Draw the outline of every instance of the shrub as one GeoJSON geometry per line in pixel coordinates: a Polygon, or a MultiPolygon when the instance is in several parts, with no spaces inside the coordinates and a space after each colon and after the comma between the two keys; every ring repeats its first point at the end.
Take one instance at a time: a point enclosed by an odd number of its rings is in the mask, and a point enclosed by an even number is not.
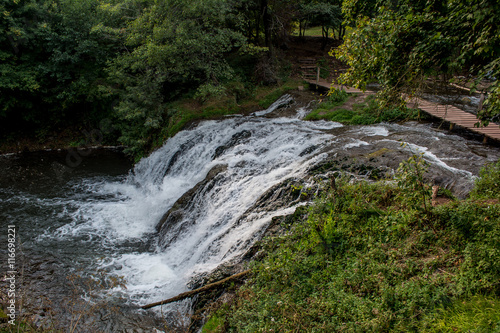
{"type": "Polygon", "coordinates": [[[479,178],[476,180],[474,188],[470,194],[470,197],[475,199],[500,198],[500,160],[495,163],[492,163],[485,166],[480,172],[479,178]]]}
{"type": "Polygon", "coordinates": [[[342,89],[338,89],[332,88],[332,90],[330,90],[328,94],[328,98],[329,102],[335,103],[339,103],[336,105],[339,105],[343,103],[348,99],[349,95],[346,91],[342,89]]]}
{"type": "Polygon", "coordinates": [[[210,99],[214,98],[218,98],[224,96],[226,92],[226,90],[223,86],[211,84],[212,83],[208,83],[200,86],[197,90],[196,95],[195,93],[195,98],[200,100],[203,103],[210,99]]]}
{"type": "Polygon", "coordinates": [[[423,153],[419,154],[414,154],[406,161],[401,162],[397,170],[396,175],[397,185],[404,191],[401,191],[401,195],[405,200],[409,206],[418,209],[423,206],[424,210],[427,210],[430,204],[431,194],[431,187],[424,181],[424,175],[428,167],[428,162],[425,161],[423,157],[423,153]]]}
{"type": "Polygon", "coordinates": [[[500,204],[487,205],[473,201],[455,201],[450,204],[422,209],[430,194],[422,176],[425,166],[421,156],[415,155],[401,165],[398,188],[388,183],[353,182],[347,178],[338,178],[309,209],[306,219],[302,214],[293,215],[284,228],[290,231],[282,236],[266,239],[262,243],[267,255],[262,261],[253,263],[254,276],[238,293],[238,297],[225,316],[227,329],[232,332],[258,332],[262,331],[289,332],[295,331],[320,332],[414,331],[447,332],[450,325],[463,333],[476,325],[479,332],[498,329],[498,297],[500,293],[500,204]],[[463,318],[463,325],[454,325],[463,318]]]}

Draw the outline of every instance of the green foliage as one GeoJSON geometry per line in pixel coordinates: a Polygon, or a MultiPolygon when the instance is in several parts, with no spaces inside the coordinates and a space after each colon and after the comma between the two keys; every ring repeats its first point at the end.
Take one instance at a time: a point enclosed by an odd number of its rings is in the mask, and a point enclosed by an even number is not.
{"type": "Polygon", "coordinates": [[[368,96],[364,103],[356,104],[352,105],[352,109],[350,110],[341,107],[346,102],[348,98],[355,98],[350,96],[342,90],[335,90],[327,100],[323,101],[304,118],[307,120],[317,120],[322,119],[339,122],[344,124],[357,125],[367,125],[382,122],[386,122],[403,121],[421,119],[418,110],[412,109],[408,109],[404,107],[380,107],[374,96],[368,96]]]}
{"type": "Polygon", "coordinates": [[[496,161],[498,162],[489,164],[482,169],[478,178],[475,183],[475,186],[473,190],[470,194],[471,198],[477,199],[500,198],[500,161],[496,161]]]}
{"type": "Polygon", "coordinates": [[[449,53],[452,49],[453,39],[446,39],[437,31],[433,30],[438,19],[437,14],[431,11],[427,13],[414,13],[406,15],[381,7],[378,16],[371,20],[367,18],[358,21],[357,29],[350,34],[336,54],[339,59],[348,63],[352,67],[341,78],[341,83],[365,89],[367,83],[375,81],[379,82],[383,88],[379,94],[385,100],[396,105],[403,105],[401,93],[412,95],[416,93],[428,76],[436,73],[436,69],[443,68],[448,65],[448,61],[453,55],[449,53]]]}
{"type": "Polygon", "coordinates": [[[262,109],[266,109],[272,105],[276,100],[288,91],[296,89],[299,84],[299,82],[295,81],[289,81],[284,84],[276,88],[275,89],[271,88],[271,91],[263,96],[259,97],[259,105],[262,109]]]}
{"type": "Polygon", "coordinates": [[[93,30],[93,26],[103,19],[98,13],[98,0],[74,1],[60,1],[44,0],[42,1],[1,1],[0,6],[0,29],[4,32],[0,38],[0,94],[2,133],[9,133],[17,130],[50,129],[58,126],[63,127],[79,122],[80,126],[96,126],[100,120],[108,115],[110,100],[101,97],[98,93],[98,84],[104,75],[104,67],[107,61],[116,54],[118,45],[117,40],[106,38],[101,31],[93,30]]]}
{"type": "Polygon", "coordinates": [[[175,100],[194,97],[203,104],[212,104],[202,108],[204,116],[234,112],[234,106],[253,94],[256,86],[263,82],[283,84],[291,73],[291,65],[280,59],[274,46],[282,44],[291,30],[292,18],[299,4],[281,0],[266,1],[260,0],[245,1],[205,0],[190,1],[176,0],[68,0],[14,1],[0,0],[0,93],[0,133],[11,139],[30,132],[36,133],[40,139],[64,128],[88,129],[97,128],[102,118],[112,119],[115,138],[126,146],[129,153],[136,157],[146,154],[163,139],[172,126],[196,118],[194,114],[176,115],[180,110],[170,106],[175,100]],[[213,106],[215,99],[228,102],[227,107],[213,106]]]}
{"type": "Polygon", "coordinates": [[[442,333],[443,323],[452,325],[461,318],[468,318],[456,328],[465,328],[475,324],[481,327],[494,328],[497,322],[500,271],[497,264],[500,259],[500,204],[485,206],[472,201],[457,202],[424,210],[417,204],[409,205],[407,198],[414,189],[420,187],[420,172],[414,168],[423,168],[417,156],[406,162],[399,172],[403,187],[396,187],[387,183],[354,183],[347,178],[337,178],[329,190],[311,206],[306,220],[301,213],[294,216],[292,225],[282,226],[291,230],[285,235],[263,241],[267,257],[261,261],[254,263],[252,280],[240,289],[238,298],[226,316],[226,326],[230,332],[256,332],[261,331],[290,332],[298,330],[306,332],[429,331],[442,333]],[[487,299],[476,296],[483,293],[493,295],[487,299]]]}
{"type": "Polygon", "coordinates": [[[407,201],[409,206],[418,209],[421,205],[426,211],[430,205],[431,193],[431,187],[425,183],[424,175],[429,165],[423,157],[423,153],[418,154],[420,155],[413,154],[408,160],[401,162],[397,170],[396,176],[397,184],[403,190],[402,195],[405,201],[407,201]]]}
{"type": "MultiPolygon", "coordinates": [[[[343,23],[343,16],[341,8],[342,1],[338,0],[306,1],[298,1],[295,18],[298,22],[299,36],[303,36],[312,35],[316,36],[320,35],[325,38],[329,38],[329,32],[330,30],[334,35],[337,30],[338,32],[339,39],[341,39],[345,31],[343,23]]],[[[326,44],[322,44],[324,49],[326,44]]]]}
{"type": "MultiPolygon", "coordinates": [[[[370,1],[365,8],[361,1],[345,0],[343,10],[346,18],[355,28],[335,54],[341,60],[349,64],[350,68],[341,78],[341,82],[348,85],[364,88],[366,84],[375,81],[380,83],[382,88],[378,95],[387,103],[400,105],[404,103],[402,94],[413,95],[421,93],[427,79],[431,77],[449,78],[454,75],[462,75],[464,72],[482,78],[488,76],[499,78],[500,40],[500,27],[492,23],[497,21],[500,8],[498,1],[480,0],[467,1],[463,0],[433,1],[370,1]]],[[[482,115],[483,119],[489,119],[500,112],[498,102],[499,86],[495,78],[482,115]]]]}
{"type": "Polygon", "coordinates": [[[137,155],[151,148],[150,137],[169,121],[168,103],[178,98],[183,94],[198,88],[195,96],[204,101],[212,97],[223,95],[224,89],[220,82],[232,78],[234,72],[225,59],[225,55],[236,50],[245,44],[245,39],[241,33],[231,27],[238,24],[239,20],[228,2],[219,0],[185,2],[178,0],[164,0],[148,6],[139,17],[132,22],[126,32],[126,46],[131,49],[114,60],[107,69],[112,85],[104,88],[118,94],[120,101],[116,108],[122,134],[120,141],[128,146],[128,152],[137,155]]]}
{"type": "Polygon", "coordinates": [[[224,305],[219,308],[218,308],[216,312],[212,314],[208,320],[202,328],[201,332],[204,333],[215,333],[224,331],[225,321],[225,316],[228,309],[227,305],[224,305]]]}
{"type": "Polygon", "coordinates": [[[301,6],[300,13],[302,19],[306,21],[313,26],[321,26],[321,34],[324,38],[328,38],[330,29],[333,31],[338,30],[342,30],[342,12],[340,7],[338,3],[336,4],[329,1],[314,1],[305,3],[301,6]]]}
{"type": "Polygon", "coordinates": [[[330,73],[328,69],[321,67],[320,70],[320,78],[325,79],[327,79],[329,77],[330,73]]]}
{"type": "Polygon", "coordinates": [[[488,98],[484,101],[483,108],[478,114],[478,118],[482,120],[482,124],[487,125],[491,121],[499,122],[498,121],[500,113],[500,84],[498,79],[500,76],[500,55],[499,57],[486,66],[482,69],[478,78],[477,82],[486,78],[490,79],[495,78],[487,90],[488,94],[488,98]]]}
{"type": "Polygon", "coordinates": [[[344,16],[346,23],[351,26],[355,26],[356,22],[359,18],[368,17],[373,17],[376,12],[377,4],[380,2],[377,0],[343,0],[342,5],[342,12],[344,16]]]}
{"type": "Polygon", "coordinates": [[[487,296],[479,295],[466,299],[459,299],[454,302],[450,306],[437,308],[434,314],[435,317],[426,328],[426,332],[438,332],[442,333],[449,332],[479,332],[500,332],[500,298],[493,296],[487,296]]]}
{"type": "Polygon", "coordinates": [[[203,102],[204,102],[211,98],[218,98],[224,95],[226,90],[225,88],[221,86],[217,86],[209,83],[201,85],[198,89],[194,97],[201,100],[203,102]]]}
{"type": "Polygon", "coordinates": [[[340,105],[345,102],[348,98],[349,96],[347,92],[345,90],[341,89],[333,89],[329,91],[328,95],[328,99],[330,102],[337,103],[340,105]]]}
{"type": "Polygon", "coordinates": [[[344,90],[336,89],[331,91],[325,99],[320,101],[317,107],[314,108],[305,118],[305,120],[313,120],[326,119],[334,121],[341,121],[346,119],[351,117],[344,118],[342,112],[339,110],[334,116],[330,111],[331,109],[341,105],[345,103],[350,97],[344,90]]]}

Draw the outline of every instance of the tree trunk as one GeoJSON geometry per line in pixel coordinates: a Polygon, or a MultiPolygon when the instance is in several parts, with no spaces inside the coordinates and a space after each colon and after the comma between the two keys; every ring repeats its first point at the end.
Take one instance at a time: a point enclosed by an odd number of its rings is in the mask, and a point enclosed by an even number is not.
{"type": "Polygon", "coordinates": [[[255,22],[256,20],[255,27],[255,39],[254,41],[255,45],[259,45],[260,31],[260,26],[261,16],[260,12],[257,12],[256,15],[255,22]]]}
{"type": "Polygon", "coordinates": [[[268,1],[269,0],[261,0],[261,13],[263,21],[265,38],[265,46],[269,48],[271,51],[271,15],[269,14],[268,1]]]}
{"type": "Polygon", "coordinates": [[[161,301],[149,304],[141,307],[143,309],[147,309],[165,304],[174,302],[193,296],[197,294],[208,290],[217,288],[225,283],[234,279],[237,279],[251,272],[251,270],[246,270],[246,271],[233,275],[219,281],[209,284],[197,289],[182,293],[174,297],[161,301]]]}
{"type": "Polygon", "coordinates": [[[322,30],[322,41],[321,50],[325,50],[328,40],[328,32],[329,28],[327,26],[326,29],[323,25],[322,30]]]}

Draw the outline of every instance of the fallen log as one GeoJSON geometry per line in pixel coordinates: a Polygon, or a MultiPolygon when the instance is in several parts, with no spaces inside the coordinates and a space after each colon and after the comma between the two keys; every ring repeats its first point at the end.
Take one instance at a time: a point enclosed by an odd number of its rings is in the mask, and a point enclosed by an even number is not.
{"type": "Polygon", "coordinates": [[[208,290],[213,289],[231,280],[240,278],[249,273],[252,270],[248,270],[232,275],[226,278],[213,283],[211,283],[197,289],[196,289],[182,293],[174,297],[161,301],[145,305],[140,308],[147,309],[165,304],[174,302],[193,296],[197,294],[208,290]]]}

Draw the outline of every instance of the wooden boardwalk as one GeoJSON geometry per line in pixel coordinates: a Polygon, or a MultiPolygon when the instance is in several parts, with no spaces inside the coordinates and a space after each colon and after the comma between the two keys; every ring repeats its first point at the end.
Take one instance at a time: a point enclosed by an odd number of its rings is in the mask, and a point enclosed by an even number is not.
{"type": "Polygon", "coordinates": [[[500,129],[499,125],[492,123],[484,127],[475,127],[475,124],[479,122],[479,121],[475,115],[464,111],[452,105],[444,105],[436,104],[419,98],[415,98],[410,100],[407,100],[409,107],[415,107],[431,115],[450,123],[450,130],[455,125],[465,128],[471,131],[484,136],[484,142],[486,142],[488,138],[500,141],[500,129]]]}
{"type": "MultiPolygon", "coordinates": [[[[500,141],[500,128],[498,124],[491,123],[485,127],[475,127],[474,125],[479,121],[476,116],[451,105],[442,105],[430,102],[420,98],[415,98],[411,99],[406,99],[409,107],[417,108],[431,115],[450,123],[450,130],[456,125],[481,135],[483,135],[483,142],[486,143],[488,138],[493,140],[500,141]]],[[[324,80],[305,80],[310,84],[329,90],[332,85],[331,83],[324,80]]],[[[337,88],[343,88],[350,93],[363,93],[361,90],[353,88],[341,87],[333,84],[337,88]]],[[[365,91],[364,93],[371,94],[376,93],[372,91],[365,91]]]]}

